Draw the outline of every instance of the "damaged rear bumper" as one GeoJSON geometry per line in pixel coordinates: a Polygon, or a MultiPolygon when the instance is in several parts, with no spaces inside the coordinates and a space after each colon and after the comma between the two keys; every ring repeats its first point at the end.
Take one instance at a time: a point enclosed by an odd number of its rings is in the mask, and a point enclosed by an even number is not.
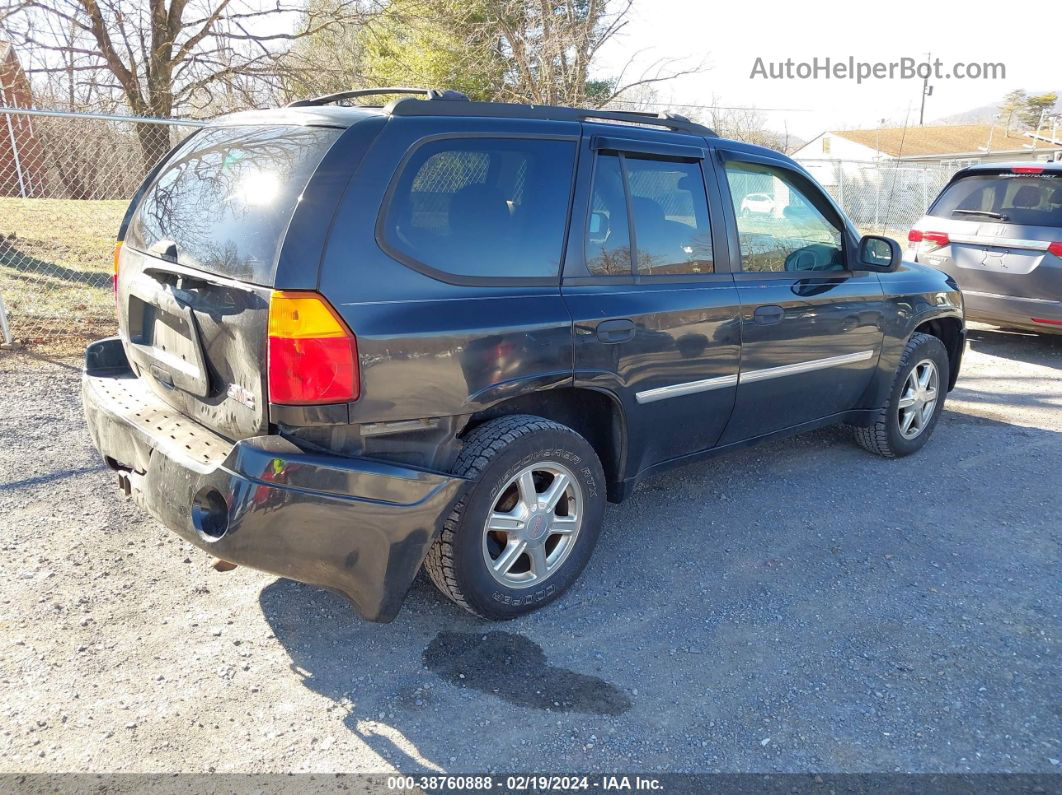
{"type": "Polygon", "coordinates": [[[281,436],[262,436],[231,443],[168,406],[131,372],[119,339],[113,338],[93,343],[86,352],[86,369],[83,379],[83,404],[92,440],[109,465],[118,470],[121,487],[161,522],[193,544],[222,559],[293,579],[334,589],[348,596],[364,618],[379,622],[393,619],[464,481],[457,477],[377,461],[308,453],[281,436]]]}

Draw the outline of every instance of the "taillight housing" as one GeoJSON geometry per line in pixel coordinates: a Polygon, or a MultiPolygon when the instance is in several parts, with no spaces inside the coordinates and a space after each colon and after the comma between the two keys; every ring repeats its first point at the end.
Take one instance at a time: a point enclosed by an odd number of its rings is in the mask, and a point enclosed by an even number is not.
{"type": "Polygon", "coordinates": [[[356,338],[325,298],[318,293],[306,291],[273,291],[270,302],[268,329],[268,379],[269,399],[271,403],[289,405],[313,405],[356,401],[360,395],[360,379],[356,338]]]}
{"type": "Polygon", "coordinates": [[[1018,174],[1024,174],[1035,175],[1042,174],[1045,170],[1043,166],[1017,166],[1012,168],[1011,169],[1011,173],[1018,174]]]}
{"type": "Polygon", "coordinates": [[[120,258],[124,241],[119,240],[115,242],[113,252],[112,275],[112,286],[115,303],[117,308],[118,294],[118,281],[120,258]]]}
{"type": "Polygon", "coordinates": [[[939,247],[945,246],[950,244],[950,239],[947,233],[913,229],[909,231],[908,240],[913,243],[928,242],[934,244],[939,247]]]}
{"type": "Polygon", "coordinates": [[[1047,251],[1057,257],[1062,258],[1062,242],[1052,242],[1048,247],[1047,251]]]}

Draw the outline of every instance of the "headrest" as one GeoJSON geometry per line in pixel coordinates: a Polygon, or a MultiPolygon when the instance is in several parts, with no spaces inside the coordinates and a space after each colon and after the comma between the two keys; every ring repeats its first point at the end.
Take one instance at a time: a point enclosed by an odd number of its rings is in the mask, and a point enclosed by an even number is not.
{"type": "Polygon", "coordinates": [[[1041,190],[1038,186],[1030,185],[1023,185],[1016,193],[1014,197],[1013,204],[1015,207],[1028,208],[1039,206],[1042,194],[1041,190]]]}

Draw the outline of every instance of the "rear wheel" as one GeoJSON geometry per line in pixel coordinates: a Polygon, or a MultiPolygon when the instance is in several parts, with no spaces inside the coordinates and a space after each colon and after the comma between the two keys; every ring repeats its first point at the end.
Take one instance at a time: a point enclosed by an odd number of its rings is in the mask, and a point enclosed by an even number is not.
{"type": "Polygon", "coordinates": [[[603,468],[589,443],[570,428],[539,417],[520,415],[492,419],[470,432],[453,471],[473,481],[444,524],[443,532],[428,553],[424,566],[441,593],[469,611],[489,619],[511,619],[541,607],[566,592],[586,565],[600,530],[605,501],[603,468]]]}
{"type": "Polygon", "coordinates": [[[887,404],[879,411],[872,424],[854,429],[857,443],[869,451],[888,457],[902,457],[916,452],[927,442],[938,420],[944,404],[949,366],[948,355],[942,342],[936,337],[922,333],[915,333],[908,342],[900,361],[887,404]]]}

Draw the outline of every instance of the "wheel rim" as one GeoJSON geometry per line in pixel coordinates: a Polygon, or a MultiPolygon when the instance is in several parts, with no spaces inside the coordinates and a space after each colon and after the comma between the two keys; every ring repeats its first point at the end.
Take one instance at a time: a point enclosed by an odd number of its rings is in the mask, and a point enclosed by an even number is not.
{"type": "Polygon", "coordinates": [[[583,512],[583,500],[581,486],[571,470],[555,462],[540,462],[524,468],[508,481],[495,497],[484,525],[482,548],[485,563],[494,580],[509,588],[526,588],[540,585],[559,570],[573,549],[580,531],[583,512]]]}
{"type": "Polygon", "coordinates": [[[938,402],[939,380],[938,368],[932,360],[926,359],[919,362],[909,373],[905,381],[898,404],[898,419],[900,434],[907,439],[913,439],[919,436],[931,422],[938,402]]]}

